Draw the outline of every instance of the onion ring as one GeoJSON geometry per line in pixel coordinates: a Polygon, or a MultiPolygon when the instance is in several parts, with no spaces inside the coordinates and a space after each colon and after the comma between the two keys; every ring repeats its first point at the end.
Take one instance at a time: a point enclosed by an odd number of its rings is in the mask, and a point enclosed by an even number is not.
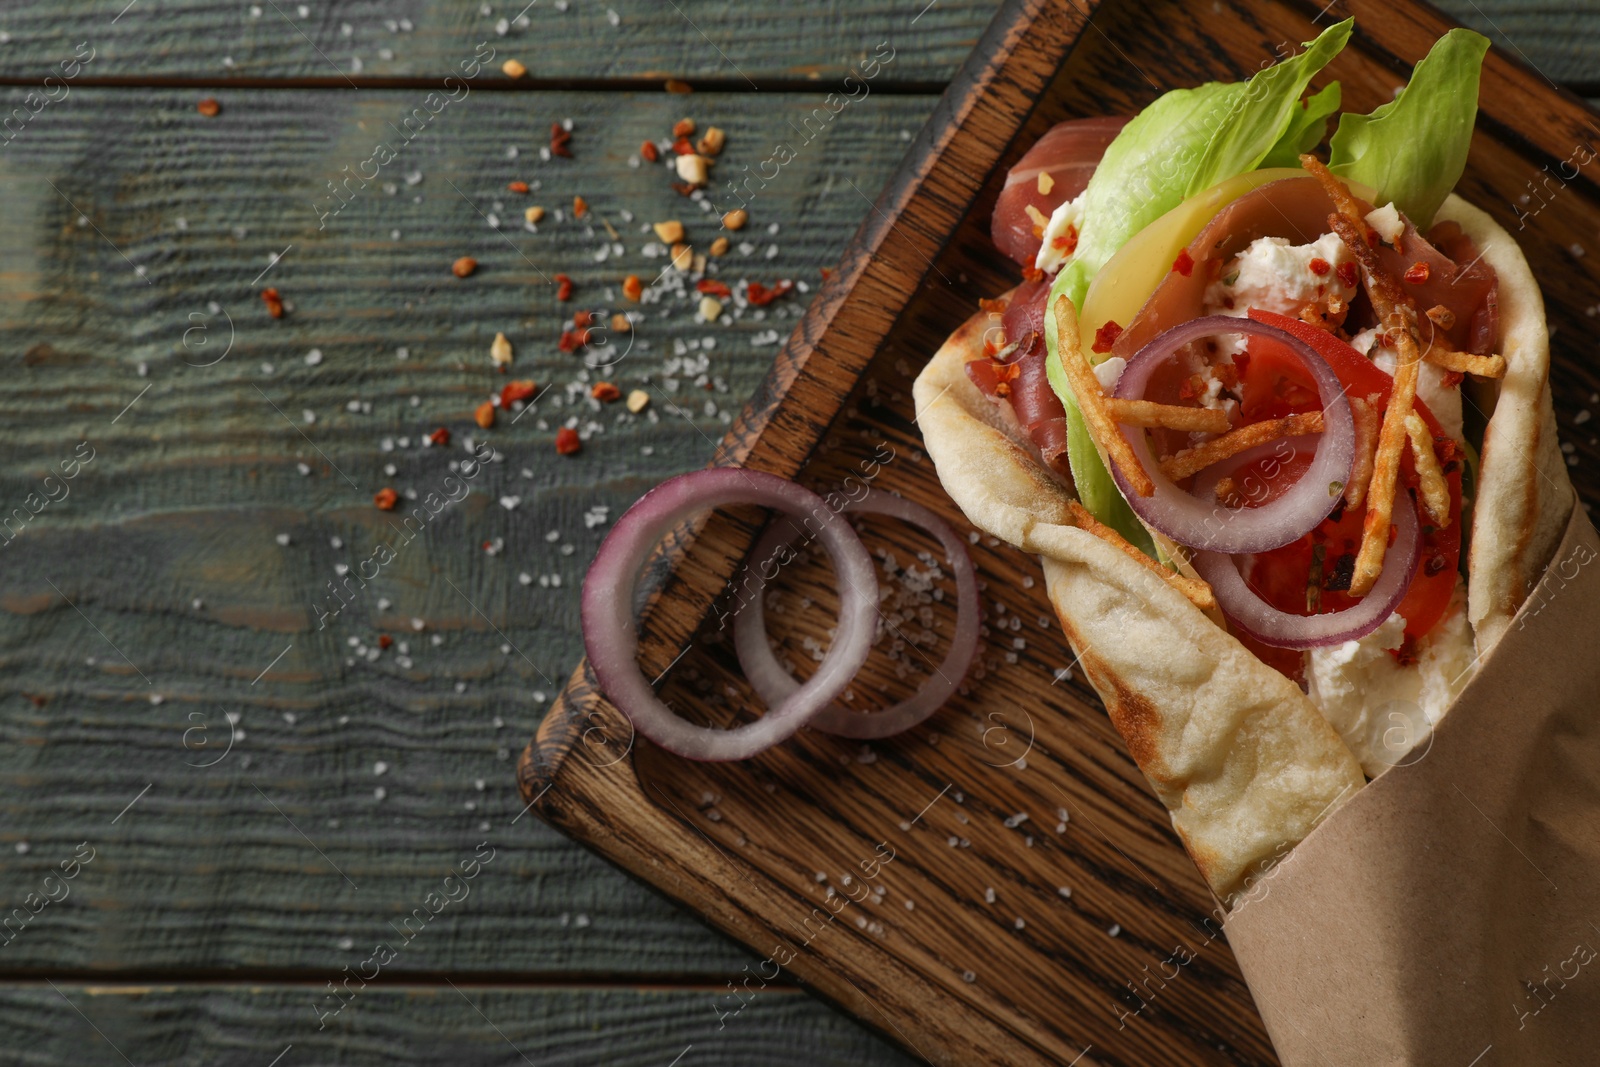
{"type": "Polygon", "coordinates": [[[1128,504],[1145,523],[1177,542],[1197,550],[1226,553],[1259,553],[1291,543],[1320,524],[1340,501],[1355,459],[1355,426],[1350,406],[1337,375],[1315,350],[1294,335],[1252,319],[1218,315],[1198,318],[1164,331],[1137,352],[1122,372],[1113,395],[1122,399],[1141,399],[1155,370],[1185,344],[1224,332],[1260,336],[1278,343],[1299,360],[1316,385],[1323,408],[1325,426],[1309,469],[1287,492],[1259,508],[1236,511],[1220,522],[1215,503],[1184,491],[1166,477],[1150,455],[1144,429],[1123,425],[1118,428],[1133,447],[1136,458],[1156,486],[1153,496],[1140,497],[1113,463],[1109,469],[1128,504]]]}
{"type": "MultiPolygon", "coordinates": [[[[1303,616],[1285,612],[1271,605],[1255,593],[1241,575],[1236,560],[1224,553],[1196,552],[1191,560],[1197,572],[1209,583],[1224,614],[1235,625],[1263,643],[1279,647],[1303,649],[1337,644],[1365,636],[1378,628],[1397,609],[1412,582],[1421,554],[1420,527],[1414,503],[1406,496],[1405,505],[1396,509],[1394,524],[1396,540],[1389,548],[1388,560],[1370,592],[1358,604],[1340,611],[1303,616]]],[[[1249,451],[1204,473],[1196,487],[1214,500],[1216,486],[1227,473],[1269,456],[1279,441],[1249,451]]],[[[1290,443],[1310,446],[1312,437],[1290,438],[1290,443]]]]}
{"type": "Polygon", "coordinates": [[[878,591],[871,558],[850,526],[817,495],[776,475],[736,468],[711,468],[677,476],[650,490],[620,518],[602,544],[583,584],[581,621],[588,660],[604,693],[644,736],[676,755],[703,761],[746,760],[787,739],[841,694],[867,659],[875,633],[878,591]],[[638,639],[632,611],[640,571],[653,548],[678,524],[694,514],[727,504],[758,504],[819,522],[818,535],[835,563],[841,599],[838,634],[814,676],[777,703],[758,720],[729,730],[694,725],[680,718],[656,696],[637,665],[638,639]]]}
{"type": "MultiPolygon", "coordinates": [[[[860,499],[845,504],[842,511],[886,514],[923,528],[938,538],[956,578],[958,619],[945,658],[917,691],[907,699],[881,711],[863,713],[834,702],[809,723],[810,727],[839,736],[869,741],[894,735],[923,722],[948,700],[962,680],[977,652],[980,618],[976,572],[964,545],[954,531],[932,511],[905,498],[870,490],[860,499]]],[[[758,575],[755,595],[739,610],[733,630],[737,657],[752,687],[769,704],[790,696],[800,685],[776,659],[767,637],[761,594],[767,581],[758,575]]],[[[781,522],[771,528],[751,555],[762,567],[793,541],[796,532],[781,522]]]]}

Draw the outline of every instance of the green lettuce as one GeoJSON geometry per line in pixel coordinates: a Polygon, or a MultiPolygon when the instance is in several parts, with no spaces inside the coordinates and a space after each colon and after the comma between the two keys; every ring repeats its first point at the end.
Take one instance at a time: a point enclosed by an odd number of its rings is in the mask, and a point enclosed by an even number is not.
{"type": "Polygon", "coordinates": [[[1293,114],[1289,128],[1258,165],[1258,169],[1300,167],[1300,155],[1313,151],[1326,135],[1328,119],[1339,110],[1342,100],[1341,84],[1333,81],[1325,88],[1305,100],[1301,109],[1293,114]]]}
{"type": "Polygon", "coordinates": [[[1330,169],[1339,175],[1370,186],[1378,192],[1380,203],[1391,201],[1421,230],[1428,229],[1439,206],[1457,183],[1464,170],[1476,117],[1481,64],[1490,42],[1485,36],[1459,28],[1448,31],[1415,67],[1409,83],[1394,100],[1366,115],[1344,114],[1330,143],[1330,169]]]}
{"type": "MultiPolygon", "coordinates": [[[[1244,83],[1209,83],[1164,94],[1128,123],[1107,150],[1084,193],[1082,223],[1075,255],[1056,276],[1048,296],[1050,309],[1065,294],[1079,308],[1094,276],[1133,235],[1189,197],[1237,174],[1253,170],[1287,143],[1299,146],[1315,127],[1300,99],[1311,79],[1345,47],[1354,21],[1348,19],[1325,30],[1299,54],[1263,70],[1244,83]]],[[[1150,550],[1149,536],[1119,492],[1099,456],[1060,365],[1054,313],[1045,314],[1048,376],[1066,411],[1067,453],[1080,500],[1094,515],[1135,544],[1150,550]]],[[[1338,101],[1337,88],[1331,86],[1312,99],[1323,120],[1338,101]]]]}

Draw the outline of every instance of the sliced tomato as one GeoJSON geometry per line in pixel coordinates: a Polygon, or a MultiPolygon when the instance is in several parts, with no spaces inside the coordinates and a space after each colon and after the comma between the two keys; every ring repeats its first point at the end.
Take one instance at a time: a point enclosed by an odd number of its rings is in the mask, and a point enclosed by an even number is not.
{"type": "MultiPolygon", "coordinates": [[[[1326,588],[1335,574],[1347,573],[1361,542],[1363,512],[1341,507],[1318,527],[1292,544],[1253,557],[1248,582],[1257,593],[1281,610],[1307,615],[1352,606],[1359,601],[1340,590],[1326,588]],[[1313,570],[1320,568],[1322,580],[1313,582],[1313,570]]],[[[1461,461],[1452,457],[1443,464],[1451,498],[1450,522],[1446,527],[1434,527],[1421,514],[1423,543],[1418,571],[1397,610],[1407,621],[1406,636],[1412,642],[1429,632],[1444,614],[1454,589],[1461,544],[1461,461]]],[[[1235,360],[1245,364],[1240,373],[1241,409],[1248,421],[1321,408],[1315,389],[1298,362],[1268,338],[1250,338],[1248,352],[1235,360]]],[[[1334,335],[1306,323],[1261,310],[1251,310],[1250,318],[1283,330],[1310,345],[1328,363],[1350,396],[1371,400],[1382,411],[1394,386],[1392,377],[1334,335]]],[[[1450,440],[1426,405],[1418,399],[1414,407],[1436,440],[1450,440]]],[[[1409,447],[1402,454],[1401,489],[1415,488],[1418,483],[1409,447]]]]}

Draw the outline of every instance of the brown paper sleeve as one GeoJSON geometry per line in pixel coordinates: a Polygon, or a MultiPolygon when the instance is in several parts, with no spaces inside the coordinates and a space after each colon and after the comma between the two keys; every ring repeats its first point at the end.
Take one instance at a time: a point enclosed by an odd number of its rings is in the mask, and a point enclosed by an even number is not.
{"type": "Polygon", "coordinates": [[[1600,542],[1580,506],[1543,578],[1414,762],[1391,769],[1366,786],[1258,881],[1223,926],[1285,1067],[1588,1065],[1600,1063],[1600,542]]]}

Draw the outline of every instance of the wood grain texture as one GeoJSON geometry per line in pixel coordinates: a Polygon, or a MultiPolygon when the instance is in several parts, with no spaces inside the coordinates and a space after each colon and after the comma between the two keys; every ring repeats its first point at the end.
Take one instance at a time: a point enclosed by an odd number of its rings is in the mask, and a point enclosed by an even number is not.
{"type": "Polygon", "coordinates": [[[503,83],[499,62],[514,56],[526,65],[530,82],[676,78],[746,90],[774,82],[837,82],[886,38],[907,46],[907,55],[884,80],[916,87],[943,86],[996,10],[993,0],[881,0],[749,4],[731,0],[606,0],[518,0],[488,4],[450,0],[326,0],[302,6],[299,0],[190,0],[174,5],[141,2],[117,18],[128,0],[98,0],[77,4],[70,20],[49,2],[8,3],[0,27],[10,37],[0,51],[0,77],[40,80],[86,39],[97,51],[84,76],[130,79],[144,85],[159,77],[238,85],[258,79],[309,79],[342,86],[400,78],[439,78],[460,72],[459,66],[485,40],[499,52],[484,78],[503,83]]]}
{"type": "MultiPolygon", "coordinates": [[[[446,109],[374,185],[320,231],[311,198],[423,96],[419,92],[251,92],[251,103],[205,121],[187,92],[79,89],[38,116],[0,156],[0,183],[11,224],[0,229],[0,398],[9,446],[0,453],[0,497],[8,517],[83,440],[96,450],[62,502],[49,504],[0,550],[0,901],[18,902],[81,840],[103,849],[72,894],[0,952],[3,972],[274,973],[332,968],[342,938],[378,938],[481,839],[503,852],[448,932],[417,942],[396,967],[421,974],[729,976],[749,957],[530,817],[518,822],[512,758],[579,657],[576,603],[582,572],[605,530],[583,519],[598,504],[615,516],[649,484],[708,460],[737,403],[755,388],[777,348],[761,336],[793,326],[803,293],[714,326],[696,322],[689,298],[647,304],[632,352],[608,375],[657,397],[643,418],[589,404],[581,360],[554,347],[565,314],[537,274],[567,270],[578,284],[574,308],[612,305],[623,273],[657,274],[639,225],[679,215],[702,248],[714,230],[659,174],[626,165],[645,136],[663,137],[686,105],[665,94],[474,94],[446,109]],[[379,485],[436,490],[468,436],[489,437],[504,455],[325,630],[314,613],[339,565],[357,567],[392,530],[370,501],[379,485]],[[619,229],[626,253],[598,264],[585,226],[548,221],[529,235],[505,183],[514,176],[544,181],[536,199],[555,210],[580,192],[619,229]],[[515,373],[556,387],[518,422],[484,434],[471,423],[473,407],[502,384],[487,355],[497,329],[516,342],[515,373]],[[562,459],[550,447],[555,425],[575,416],[602,424],[579,457],[562,459]],[[551,120],[573,117],[575,159],[540,164],[536,150],[551,120]],[[273,283],[293,306],[282,320],[269,319],[257,292],[273,283]],[[374,649],[380,632],[405,641],[369,664],[347,642],[374,649]],[[443,424],[457,435],[450,450],[420,448],[420,436],[443,424]],[[224,762],[202,769],[225,749],[230,711],[245,734],[224,762]],[[478,274],[458,282],[448,265],[464,252],[479,258],[478,274]],[[110,822],[147,784],[153,787],[119,823],[110,822]],[[295,247],[254,286],[272,253],[295,247]],[[498,235],[479,212],[508,220],[498,235]]],[[[722,279],[819,279],[868,207],[858,192],[878,190],[931,101],[873,96],[842,111],[751,204],[750,253],[718,261],[722,279]]],[[[692,112],[728,129],[727,167],[754,165],[821,97],[775,93],[753,109],[735,95],[697,94],[692,112]]]]}
{"type": "MultiPolygon", "coordinates": [[[[1212,902],[1092,695],[1054,674],[1072,661],[1027,558],[984,543],[974,555],[1006,627],[991,626],[982,673],[924,729],[867,746],[809,733],[740,765],[690,764],[630,739],[627,725],[580,670],[523,759],[524,791],[551,821],[680,899],[793,974],[931,1062],[1084,1063],[1274,1063],[1274,1057],[1233,960],[1209,919],[1212,902]],[[1166,974],[1176,946],[1196,961],[1166,974]],[[1027,738],[1025,766],[1010,761],[1027,738]],[[869,868],[883,846],[895,857],[869,868]]],[[[825,290],[726,442],[728,457],[831,490],[887,441],[897,456],[874,481],[959,519],[918,449],[908,389],[917,367],[981,296],[1009,288],[1015,275],[988,245],[985,220],[1007,163],[1062,116],[1134,111],[1167,87],[1243,77],[1279,44],[1310,38],[1320,5],[1238,2],[1216,14],[1184,4],[1105,5],[1017,139],[1023,108],[1009,122],[984,111],[1030,77],[1049,77],[1064,28],[1041,15],[1014,54],[1015,37],[993,36],[978,55],[1018,57],[999,69],[969,67],[988,95],[959,80],[825,290]]],[[[1462,192],[1517,231],[1545,288],[1554,336],[1553,391],[1585,506],[1600,498],[1594,438],[1582,428],[1596,399],[1596,368],[1583,331],[1599,273],[1575,235],[1600,234],[1600,195],[1583,179],[1532,212],[1517,199],[1531,174],[1570,153],[1594,116],[1496,55],[1486,66],[1483,117],[1462,192]]],[[[662,696],[700,722],[737,723],[755,707],[713,614],[700,621],[761,524],[754,515],[718,513],[668,542],[655,566],[640,625],[641,666],[649,677],[675,662],[662,696]]],[[[1327,74],[1344,82],[1347,109],[1364,111],[1379,104],[1445,25],[1425,9],[1352,3],[1362,35],[1327,74]]],[[[789,623],[788,647],[826,635],[826,573],[792,577],[817,610],[789,623]]],[[[881,660],[857,685],[887,703],[912,687],[881,660]]],[[[880,529],[874,542],[904,559],[926,544],[880,529]]],[[[949,632],[948,607],[933,628],[949,632]]]]}
{"type": "Polygon", "coordinates": [[[913,1062],[819,1003],[795,991],[754,994],[740,1013],[718,1020],[725,989],[518,989],[468,984],[352,986],[345,1007],[319,1030],[313,1003],[327,992],[313,985],[123,986],[58,982],[0,985],[0,1031],[8,1036],[7,1062],[18,1065],[74,1064],[88,1067],[133,1064],[373,1067],[403,1062],[483,1067],[535,1064],[539,1067],[666,1067],[674,1063],[707,1067],[901,1067],[913,1062]]]}

